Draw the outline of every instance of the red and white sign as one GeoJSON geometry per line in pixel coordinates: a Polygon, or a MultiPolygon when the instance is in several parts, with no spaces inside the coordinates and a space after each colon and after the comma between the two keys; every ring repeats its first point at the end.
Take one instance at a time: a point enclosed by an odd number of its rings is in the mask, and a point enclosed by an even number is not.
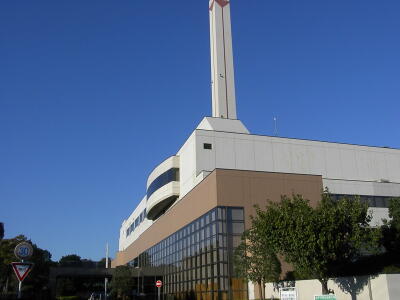
{"type": "Polygon", "coordinates": [[[33,264],[32,263],[28,263],[12,262],[11,264],[16,275],[19,281],[22,282],[27,276],[32,269],[33,268],[33,264]]]}
{"type": "Polygon", "coordinates": [[[158,288],[162,287],[162,281],[161,280],[157,280],[156,283],[156,287],[158,288]]]}

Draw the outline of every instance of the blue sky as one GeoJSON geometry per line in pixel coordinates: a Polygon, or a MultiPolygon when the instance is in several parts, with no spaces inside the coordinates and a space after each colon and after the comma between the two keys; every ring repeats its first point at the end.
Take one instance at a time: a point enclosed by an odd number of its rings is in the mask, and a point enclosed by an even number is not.
{"type": "MultiPolygon", "coordinates": [[[[98,259],[104,256],[105,243],[109,242],[113,256],[117,249],[120,224],[130,213],[144,194],[147,176],[158,163],[176,152],[203,117],[211,114],[209,47],[208,0],[178,1],[99,0],[69,1],[40,0],[36,1],[1,1],[0,7],[0,221],[5,222],[7,238],[23,233],[44,249],[48,249],[56,260],[64,255],[74,253],[86,258],[98,259]]],[[[232,0],[232,19],[238,115],[252,133],[273,135],[273,117],[277,115],[279,136],[400,148],[400,1],[368,0],[305,1],[283,0],[232,0]]]]}

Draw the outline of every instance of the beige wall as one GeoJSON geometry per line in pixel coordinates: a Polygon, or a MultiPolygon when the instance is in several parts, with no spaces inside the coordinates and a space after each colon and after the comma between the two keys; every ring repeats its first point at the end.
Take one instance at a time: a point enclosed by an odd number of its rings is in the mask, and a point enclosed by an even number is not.
{"type": "MultiPolygon", "coordinates": [[[[376,276],[340,277],[328,281],[328,288],[333,290],[336,296],[337,300],[396,300],[400,298],[398,293],[394,293],[395,286],[391,286],[390,282],[395,281],[397,287],[400,280],[400,274],[381,274],[376,276]]],[[[297,300],[305,300],[314,299],[314,295],[321,295],[322,290],[320,282],[317,280],[303,280],[295,282],[298,295],[297,300]]],[[[266,289],[266,297],[268,298],[272,296],[279,299],[279,290],[275,289],[272,284],[267,284],[266,289]]],[[[255,298],[249,298],[250,300],[257,299],[256,295],[255,298]]]]}
{"type": "Polygon", "coordinates": [[[264,206],[267,200],[275,201],[279,201],[282,195],[302,194],[306,198],[310,200],[312,204],[316,204],[321,198],[322,186],[322,176],[275,173],[248,171],[216,169],[183,198],[172,207],[149,228],[131,245],[124,252],[118,252],[115,260],[112,261],[112,267],[127,263],[136,257],[141,253],[151,247],[210,210],[217,206],[237,206],[244,207],[245,211],[245,216],[246,228],[250,227],[250,219],[248,216],[254,214],[254,204],[264,206]]]}
{"type": "Polygon", "coordinates": [[[282,195],[290,196],[293,194],[301,194],[304,198],[309,199],[313,206],[321,199],[322,187],[322,176],[275,173],[250,171],[224,170],[218,169],[213,172],[217,174],[217,197],[219,206],[243,206],[245,210],[245,216],[246,228],[251,227],[251,220],[247,217],[255,214],[254,205],[265,206],[268,200],[276,202],[280,200],[282,195]]]}

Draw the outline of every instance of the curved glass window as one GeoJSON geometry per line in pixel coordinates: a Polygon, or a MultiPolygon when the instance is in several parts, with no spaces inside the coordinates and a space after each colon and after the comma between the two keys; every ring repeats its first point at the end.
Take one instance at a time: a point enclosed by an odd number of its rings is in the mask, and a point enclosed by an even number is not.
{"type": "Polygon", "coordinates": [[[172,168],[158,176],[149,186],[147,190],[147,199],[157,190],[163,186],[173,181],[179,181],[179,169],[177,168],[172,168]]]}

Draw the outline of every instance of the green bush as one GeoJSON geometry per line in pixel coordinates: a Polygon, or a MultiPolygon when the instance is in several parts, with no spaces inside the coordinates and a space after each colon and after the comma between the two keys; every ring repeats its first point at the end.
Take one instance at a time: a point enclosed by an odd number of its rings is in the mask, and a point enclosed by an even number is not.
{"type": "Polygon", "coordinates": [[[391,265],[384,267],[383,272],[385,274],[396,274],[400,273],[400,266],[394,265],[391,265]]]}

